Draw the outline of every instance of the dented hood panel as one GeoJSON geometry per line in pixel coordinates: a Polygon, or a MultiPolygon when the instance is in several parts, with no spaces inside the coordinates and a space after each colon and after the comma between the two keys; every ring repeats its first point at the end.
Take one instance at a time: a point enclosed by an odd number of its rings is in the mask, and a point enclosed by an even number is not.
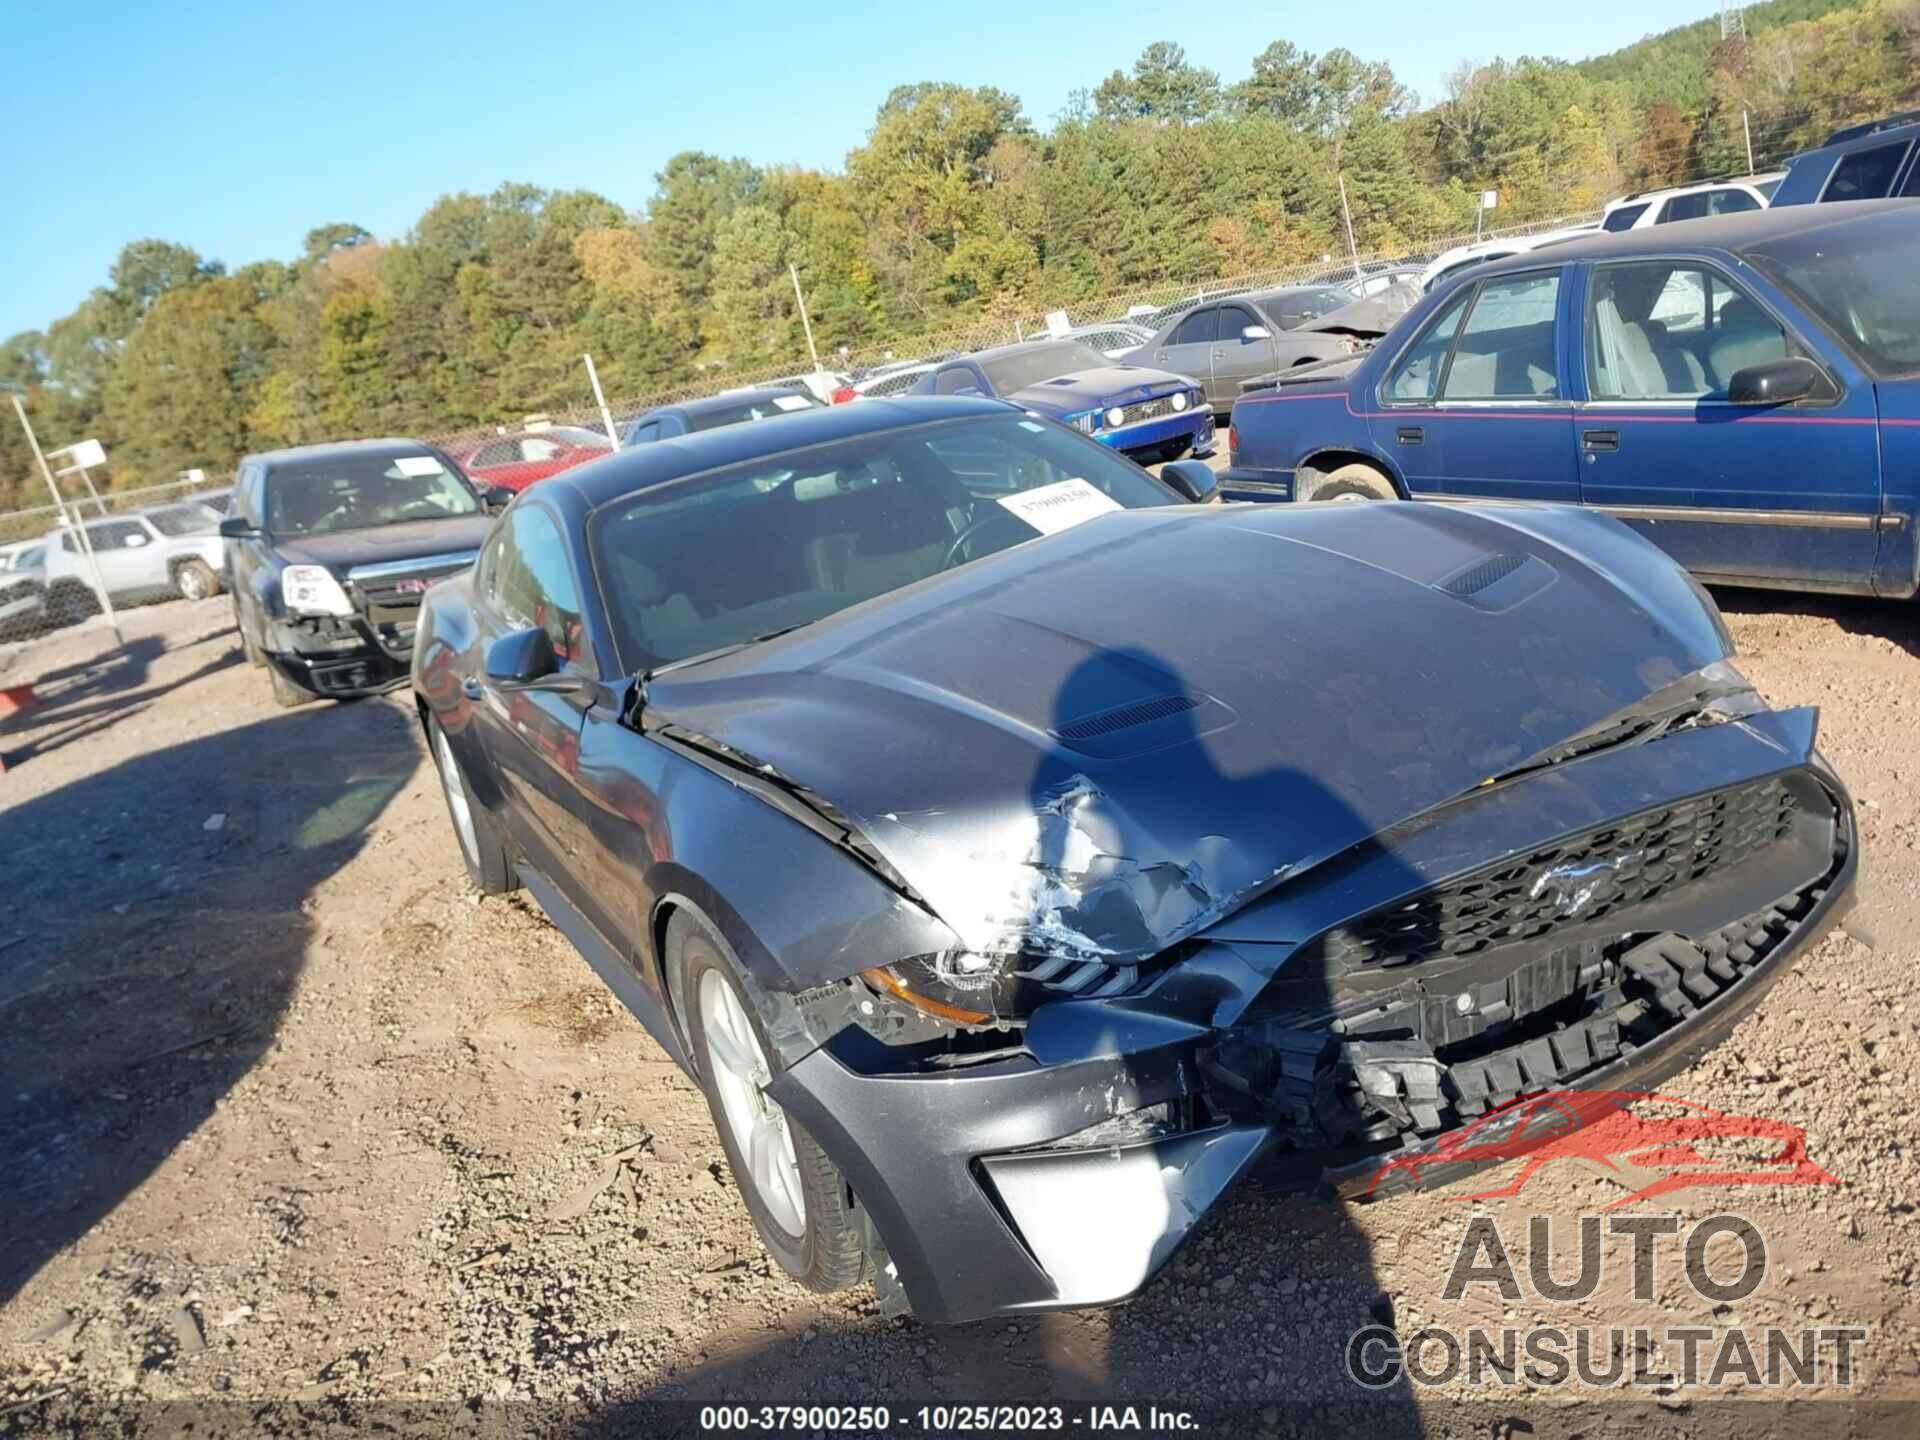
{"type": "Polygon", "coordinates": [[[1612,520],[1562,507],[1482,511],[1404,504],[1213,507],[1117,512],[879,598],[794,634],[651,679],[647,715],[731,746],[835,805],[970,948],[1139,960],[1201,930],[1291,874],[1477,785],[1725,654],[1715,623],[1672,562],[1612,520]]]}

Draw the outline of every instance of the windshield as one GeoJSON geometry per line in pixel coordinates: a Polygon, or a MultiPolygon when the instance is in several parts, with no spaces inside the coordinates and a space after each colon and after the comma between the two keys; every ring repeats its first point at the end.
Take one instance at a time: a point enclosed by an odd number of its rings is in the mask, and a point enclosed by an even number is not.
{"type": "Polygon", "coordinates": [[[1785,176],[1780,176],[1768,179],[1750,182],[1753,189],[1765,200],[1769,202],[1785,176]]]}
{"type": "Polygon", "coordinates": [[[989,357],[978,357],[978,362],[997,392],[1003,395],[1043,381],[1080,371],[1107,367],[1113,363],[1090,345],[1076,341],[1044,344],[989,357]]]}
{"type": "Polygon", "coordinates": [[[173,537],[217,528],[221,516],[211,508],[198,502],[148,512],[147,519],[162,536],[173,537]]]}
{"type": "Polygon", "coordinates": [[[781,414],[823,407],[824,403],[806,391],[782,391],[777,393],[746,396],[728,404],[699,409],[688,414],[685,421],[691,433],[774,417],[781,414]]]}
{"type": "Polygon", "coordinates": [[[1914,266],[1911,252],[1915,231],[1912,211],[1904,206],[1864,221],[1821,227],[1762,243],[1743,253],[1815,312],[1833,333],[1852,347],[1879,376],[1920,371],[1920,267],[1914,266]]]}
{"type": "Polygon", "coordinates": [[[271,534],[292,536],[368,528],[417,520],[429,520],[480,514],[480,502],[464,481],[435,456],[421,455],[352,455],[275,467],[268,474],[266,489],[266,524],[271,534]]]}
{"type": "Polygon", "coordinates": [[[1111,511],[1181,503],[1133,463],[1051,424],[1009,415],[915,426],[774,456],[647,490],[597,511],[589,537],[622,658],[631,672],[701,655],[815,620],[961,564],[1111,511]]]}
{"type": "Polygon", "coordinates": [[[1345,289],[1329,287],[1315,290],[1293,291],[1260,299],[1256,303],[1270,321],[1281,328],[1291,328],[1305,321],[1317,318],[1352,302],[1354,295],[1345,289]]]}

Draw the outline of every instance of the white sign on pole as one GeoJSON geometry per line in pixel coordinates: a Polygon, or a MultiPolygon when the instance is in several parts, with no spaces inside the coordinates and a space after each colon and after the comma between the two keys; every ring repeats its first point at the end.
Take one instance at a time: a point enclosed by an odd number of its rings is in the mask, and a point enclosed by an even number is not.
{"type": "Polygon", "coordinates": [[[1498,194],[1497,190],[1486,190],[1481,193],[1480,200],[1480,205],[1483,210],[1490,210],[1497,208],[1498,194]]]}
{"type": "Polygon", "coordinates": [[[104,447],[97,439],[88,438],[70,446],[67,453],[75,465],[84,468],[103,467],[106,462],[104,447]]]}
{"type": "Polygon", "coordinates": [[[1054,310],[1045,316],[1048,334],[1055,338],[1065,338],[1072,328],[1069,314],[1064,310],[1054,310]]]}
{"type": "Polygon", "coordinates": [[[196,467],[186,469],[183,473],[183,479],[188,483],[194,485],[204,484],[206,480],[205,470],[196,467]]]}

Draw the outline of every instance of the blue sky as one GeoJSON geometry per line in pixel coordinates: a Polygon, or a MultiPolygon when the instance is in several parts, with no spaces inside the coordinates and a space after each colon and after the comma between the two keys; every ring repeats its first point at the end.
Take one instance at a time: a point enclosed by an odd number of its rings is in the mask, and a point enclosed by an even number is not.
{"type": "Polygon", "coordinates": [[[590,187],[631,208],[645,203],[655,170],[673,153],[692,147],[755,160],[838,167],[894,84],[927,79],[997,85],[1022,97],[1030,117],[1044,126],[1075,88],[1091,86],[1156,40],[1172,39],[1232,82],[1269,41],[1285,38],[1316,52],[1339,45],[1386,61],[1426,99],[1458,60],[1536,54],[1580,59],[1712,11],[1710,4],[1622,0],[1592,9],[1490,0],[1471,5],[1383,0],[1361,7],[1280,4],[1198,7],[1062,0],[927,6],[836,1],[699,7],[570,0],[538,7],[499,0],[334,0],[322,5],[96,1],[55,5],[17,0],[4,21],[9,50],[7,131],[0,139],[0,337],[49,323],[99,283],[123,242],[148,235],[184,242],[231,265],[296,255],[304,232],[323,221],[356,221],[384,238],[401,234],[438,194],[519,179],[554,188],[590,187]]]}

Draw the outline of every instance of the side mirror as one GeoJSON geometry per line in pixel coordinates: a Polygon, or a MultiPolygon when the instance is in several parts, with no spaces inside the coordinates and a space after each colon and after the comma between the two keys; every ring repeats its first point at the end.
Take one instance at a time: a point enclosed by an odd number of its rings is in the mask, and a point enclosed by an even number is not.
{"type": "Polygon", "coordinates": [[[1272,332],[1267,326],[1256,324],[1243,327],[1240,333],[1242,340],[1250,342],[1268,340],[1272,338],[1272,332]]]}
{"type": "Polygon", "coordinates": [[[1218,476],[1205,462],[1194,460],[1183,460],[1165,464],[1161,470],[1161,478],[1191,502],[1197,504],[1207,503],[1216,498],[1218,491],[1218,476]]]}
{"type": "Polygon", "coordinates": [[[482,505],[489,514],[497,514],[504,510],[515,498],[516,492],[507,486],[488,486],[481,494],[482,505]]]}
{"type": "Polygon", "coordinates": [[[221,520],[218,527],[218,533],[223,539],[245,539],[252,538],[258,534],[258,529],[243,517],[231,516],[221,520]]]}
{"type": "Polygon", "coordinates": [[[487,647],[484,663],[486,676],[499,690],[527,689],[558,673],[559,663],[547,631],[539,626],[503,634],[487,647]]]}
{"type": "Polygon", "coordinates": [[[1811,398],[1834,399],[1831,383],[1823,370],[1806,357],[1791,356],[1743,368],[1736,372],[1729,381],[1728,397],[1731,404],[1747,406],[1780,405],[1811,398]]]}

